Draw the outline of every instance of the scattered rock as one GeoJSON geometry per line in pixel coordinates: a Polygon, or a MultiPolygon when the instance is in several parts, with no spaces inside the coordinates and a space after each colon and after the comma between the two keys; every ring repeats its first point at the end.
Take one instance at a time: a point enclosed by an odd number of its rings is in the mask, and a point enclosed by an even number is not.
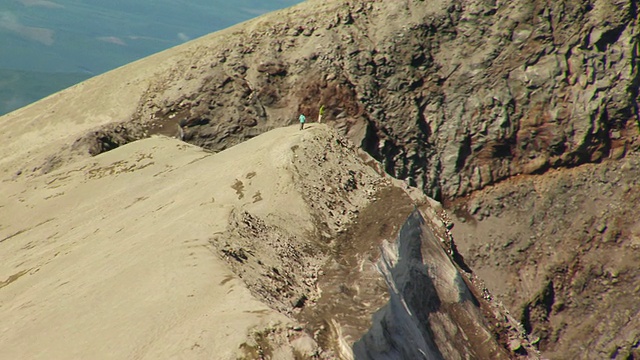
{"type": "Polygon", "coordinates": [[[293,347],[294,352],[299,354],[306,358],[310,358],[318,354],[318,346],[316,342],[309,336],[303,336],[298,338],[291,342],[291,346],[293,347]]]}
{"type": "Polygon", "coordinates": [[[509,349],[513,352],[515,353],[521,350],[522,348],[522,343],[520,339],[511,339],[509,343],[509,349]]]}

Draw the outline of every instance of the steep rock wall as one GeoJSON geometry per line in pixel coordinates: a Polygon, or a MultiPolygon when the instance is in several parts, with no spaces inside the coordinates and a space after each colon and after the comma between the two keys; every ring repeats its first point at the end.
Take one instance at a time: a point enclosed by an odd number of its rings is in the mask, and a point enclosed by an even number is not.
{"type": "Polygon", "coordinates": [[[165,124],[164,130],[177,135],[179,124],[187,141],[218,151],[276,126],[295,122],[300,112],[315,120],[321,103],[327,108],[326,119],[361,142],[362,147],[383,163],[387,172],[421,187],[435,198],[453,198],[517,174],[542,172],[546,169],[599,161],[607,157],[618,158],[638,146],[638,52],[637,4],[633,1],[515,1],[511,2],[442,0],[434,3],[421,1],[386,2],[378,1],[310,2],[277,14],[266,16],[195,48],[172,72],[160,74],[141,100],[136,119],[152,128],[165,124]]]}
{"type": "Polygon", "coordinates": [[[383,250],[383,254],[378,263],[378,268],[385,278],[389,288],[390,300],[384,307],[375,314],[372,327],[361,339],[354,344],[354,354],[356,359],[458,359],[471,358],[494,359],[509,359],[510,357],[503,348],[499,347],[484,324],[477,299],[473,296],[463,278],[444,251],[439,241],[430,229],[419,211],[415,210],[409,217],[400,231],[396,242],[392,244],[387,243],[383,250]]]}

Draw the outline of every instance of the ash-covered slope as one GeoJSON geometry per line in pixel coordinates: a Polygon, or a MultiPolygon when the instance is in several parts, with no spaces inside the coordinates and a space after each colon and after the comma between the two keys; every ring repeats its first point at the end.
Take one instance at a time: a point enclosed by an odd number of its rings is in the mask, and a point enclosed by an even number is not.
{"type": "MultiPolygon", "coordinates": [[[[250,331],[268,329],[274,332],[286,331],[294,323],[255,297],[229,267],[213,243],[219,237],[236,230],[231,220],[236,213],[250,213],[295,238],[302,239],[294,245],[293,252],[307,244],[305,232],[314,230],[307,204],[296,190],[292,145],[301,146],[312,133],[299,133],[291,129],[280,129],[244,145],[216,155],[174,139],[159,137],[139,141],[93,158],[72,163],[44,176],[3,182],[0,203],[0,251],[3,260],[0,266],[0,320],[3,326],[0,338],[1,357],[18,359],[89,358],[207,358],[236,359],[252,342],[250,331]]],[[[300,259],[295,265],[311,272],[314,267],[300,259]]],[[[297,333],[289,340],[308,339],[303,333],[297,333]]],[[[311,140],[306,143],[321,145],[311,140]]]]}
{"type": "MultiPolygon", "coordinates": [[[[381,243],[399,228],[407,213],[390,216],[376,211],[381,205],[390,211],[422,205],[434,228],[447,231],[428,199],[395,185],[394,181],[367,165],[376,163],[326,125],[314,125],[300,132],[296,126],[276,129],[215,155],[166,136],[139,140],[89,159],[75,161],[45,175],[3,181],[1,208],[0,249],[3,259],[0,268],[0,321],[4,326],[0,339],[3,356],[10,358],[272,358],[352,358],[351,346],[372,324],[371,316],[386,299],[385,292],[370,291],[384,281],[374,268],[381,243]],[[357,235],[358,223],[375,223],[366,239],[357,235]],[[330,278],[338,272],[345,276],[338,283],[330,278]]],[[[440,305],[437,323],[449,330],[472,331],[471,340],[462,342],[458,332],[436,332],[436,341],[444,353],[477,348],[478,358],[495,358],[482,355],[498,353],[506,357],[504,334],[490,330],[504,319],[498,308],[466,299],[462,307],[440,305]],[[476,343],[473,336],[482,336],[482,343],[476,343]]],[[[419,281],[446,282],[437,285],[438,294],[456,292],[466,287],[440,241],[432,237],[428,254],[429,277],[419,281]]],[[[414,308],[408,316],[416,322],[423,321],[423,308],[414,308]]],[[[394,347],[412,349],[412,341],[394,347]]],[[[381,337],[365,347],[385,342],[381,337]]],[[[428,303],[435,299],[414,294],[428,303]]],[[[521,334],[514,330],[510,335],[517,339],[521,334]]]]}

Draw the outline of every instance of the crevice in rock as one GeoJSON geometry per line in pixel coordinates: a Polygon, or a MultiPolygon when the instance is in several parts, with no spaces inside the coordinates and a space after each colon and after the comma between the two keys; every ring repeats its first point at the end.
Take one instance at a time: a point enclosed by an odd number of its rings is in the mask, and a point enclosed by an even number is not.
{"type": "Polygon", "coordinates": [[[469,136],[465,136],[465,137],[461,142],[458,152],[458,156],[456,162],[456,166],[455,168],[456,172],[460,172],[464,168],[468,158],[472,154],[471,145],[471,139],[469,136]]]}
{"type": "Polygon", "coordinates": [[[534,329],[536,322],[547,321],[553,306],[555,297],[555,293],[552,281],[548,281],[534,298],[535,299],[524,305],[521,322],[529,335],[534,329]],[[534,314],[535,311],[540,311],[540,314],[534,314]]]}
{"type": "Polygon", "coordinates": [[[75,141],[70,149],[77,151],[87,151],[92,157],[114,149],[131,142],[147,137],[146,131],[138,123],[117,123],[104,126],[97,130],[91,131],[75,141]]]}
{"type": "Polygon", "coordinates": [[[607,50],[610,45],[616,43],[619,39],[622,33],[625,29],[627,25],[622,25],[615,28],[609,30],[603,33],[598,41],[596,41],[595,45],[598,51],[603,52],[607,50]]]}
{"type": "MultiPolygon", "coordinates": [[[[441,244],[423,218],[419,210],[414,210],[402,227],[394,244],[384,244],[382,248],[382,256],[377,265],[389,287],[390,301],[375,314],[372,326],[352,347],[356,359],[400,358],[413,359],[425,358],[430,359],[456,358],[466,356],[477,358],[505,359],[509,358],[506,352],[490,334],[484,323],[474,321],[482,306],[467,283],[444,252],[441,244]],[[455,334],[450,332],[448,337],[443,334],[443,328],[456,328],[455,334]],[[444,284],[449,284],[453,293],[443,291],[444,284]]],[[[489,310],[484,315],[491,317],[489,310]]]]}

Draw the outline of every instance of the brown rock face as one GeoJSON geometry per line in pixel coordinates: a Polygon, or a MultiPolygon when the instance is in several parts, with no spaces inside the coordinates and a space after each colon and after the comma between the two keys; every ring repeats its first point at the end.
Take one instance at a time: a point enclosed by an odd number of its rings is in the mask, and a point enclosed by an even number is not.
{"type": "Polygon", "coordinates": [[[325,117],[347,132],[356,123],[366,124],[366,131],[359,136],[365,149],[382,162],[389,173],[419,186],[437,199],[459,196],[517,174],[533,174],[556,168],[622,156],[637,145],[638,131],[637,6],[634,1],[569,1],[461,2],[443,0],[435,3],[419,1],[400,2],[364,1],[317,3],[304,9],[304,15],[297,9],[262,18],[237,30],[221,40],[199,49],[170,74],[160,74],[141,102],[137,119],[166,125],[170,132],[177,133],[177,122],[181,123],[187,141],[218,151],[275,126],[292,123],[300,112],[315,120],[321,103],[327,109],[325,117]]]}
{"type": "Polygon", "coordinates": [[[595,358],[636,359],[640,354],[640,305],[637,300],[640,289],[640,271],[637,265],[640,261],[640,210],[637,205],[640,200],[640,158],[634,153],[619,161],[605,161],[599,164],[587,164],[576,168],[549,172],[543,176],[527,176],[507,181],[474,194],[457,205],[458,220],[466,217],[465,221],[458,221],[452,231],[459,249],[472,269],[521,321],[544,355],[551,359],[578,358],[595,358]]]}

